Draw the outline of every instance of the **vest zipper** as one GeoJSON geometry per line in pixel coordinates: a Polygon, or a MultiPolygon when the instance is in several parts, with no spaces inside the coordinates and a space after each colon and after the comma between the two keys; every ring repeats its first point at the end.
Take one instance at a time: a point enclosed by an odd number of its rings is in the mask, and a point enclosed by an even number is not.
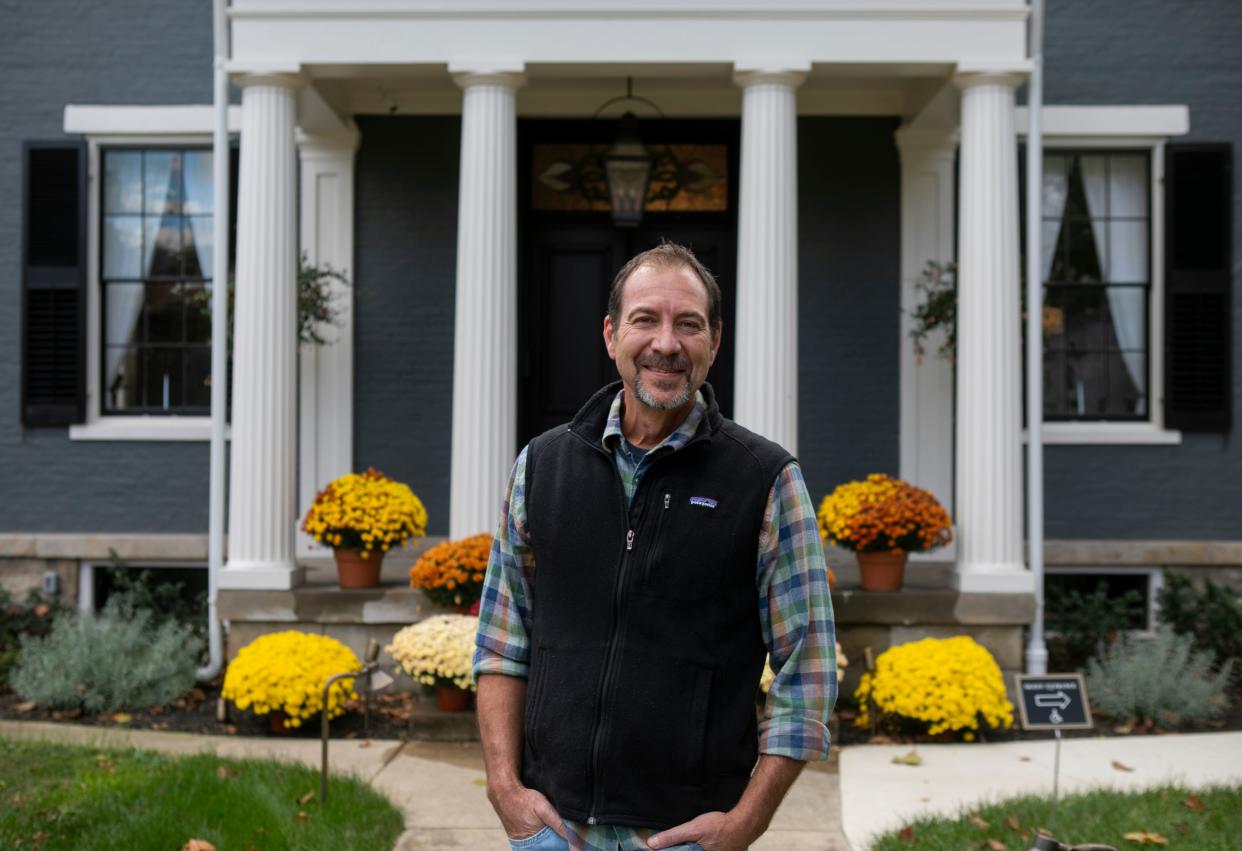
{"type": "Polygon", "coordinates": [[[671,493],[667,492],[663,496],[663,510],[656,521],[656,525],[651,537],[651,542],[643,568],[642,583],[645,587],[650,583],[653,566],[657,560],[657,556],[660,552],[661,544],[663,540],[663,529],[671,503],[671,493]]]}

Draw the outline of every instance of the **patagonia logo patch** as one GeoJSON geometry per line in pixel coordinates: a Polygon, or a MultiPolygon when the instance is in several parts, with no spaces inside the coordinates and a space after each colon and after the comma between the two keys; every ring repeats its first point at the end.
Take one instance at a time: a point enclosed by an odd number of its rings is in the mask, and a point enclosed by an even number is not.
{"type": "Polygon", "coordinates": [[[691,505],[714,509],[717,505],[717,501],[708,497],[700,496],[693,496],[688,500],[691,505]]]}

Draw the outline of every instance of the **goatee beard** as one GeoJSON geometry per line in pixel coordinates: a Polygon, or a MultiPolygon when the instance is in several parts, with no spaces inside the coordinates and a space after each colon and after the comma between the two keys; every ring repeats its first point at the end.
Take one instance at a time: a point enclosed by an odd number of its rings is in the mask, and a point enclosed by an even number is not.
{"type": "Polygon", "coordinates": [[[693,393],[689,373],[689,365],[682,358],[649,358],[635,365],[640,368],[635,375],[633,390],[637,399],[648,407],[659,410],[677,410],[688,403],[693,393]],[[674,397],[664,401],[654,398],[643,383],[642,367],[652,367],[669,371],[679,370],[683,372],[684,382],[681,391],[674,397]]]}

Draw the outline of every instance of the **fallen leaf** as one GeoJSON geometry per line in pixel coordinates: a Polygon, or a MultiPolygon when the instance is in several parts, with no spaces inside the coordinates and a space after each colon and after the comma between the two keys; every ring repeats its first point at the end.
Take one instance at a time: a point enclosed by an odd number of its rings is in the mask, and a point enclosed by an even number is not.
{"type": "Polygon", "coordinates": [[[907,825],[901,829],[898,833],[899,838],[906,842],[910,843],[914,841],[914,830],[912,826],[907,825]]]}
{"type": "Polygon", "coordinates": [[[870,737],[868,743],[872,744],[895,744],[898,742],[891,737],[881,734],[870,737]]]}
{"type": "Polygon", "coordinates": [[[1184,835],[1189,834],[1189,826],[1187,822],[1178,822],[1173,825],[1174,828],[1184,835]]]}
{"type": "Polygon", "coordinates": [[[1135,831],[1123,834],[1123,836],[1126,840],[1138,843],[1144,845],[1167,845],[1169,841],[1165,837],[1155,832],[1141,831],[1135,831]]]}
{"type": "Polygon", "coordinates": [[[1012,815],[1006,817],[1005,823],[1008,828],[1016,833],[1022,833],[1023,831],[1020,823],[1016,817],[1012,815]]]}
{"type": "Polygon", "coordinates": [[[299,804],[305,805],[315,798],[316,794],[315,790],[312,789],[299,798],[299,804]]]}
{"type": "Polygon", "coordinates": [[[191,689],[187,696],[190,699],[197,702],[200,702],[206,699],[206,695],[201,688],[196,687],[191,689]]]}
{"type": "Polygon", "coordinates": [[[928,802],[930,801],[930,797],[924,796],[919,798],[920,802],[928,802]]]}
{"type": "Polygon", "coordinates": [[[181,851],[216,851],[215,846],[205,840],[191,838],[182,848],[181,851]]]}
{"type": "Polygon", "coordinates": [[[111,716],[113,721],[118,724],[128,724],[133,720],[133,716],[130,713],[118,712],[111,716]]]}
{"type": "Polygon", "coordinates": [[[983,819],[977,812],[970,814],[969,819],[974,826],[980,829],[986,830],[990,827],[990,823],[983,819]]]}
{"type": "Polygon", "coordinates": [[[34,701],[27,701],[16,705],[15,708],[18,712],[23,713],[32,711],[37,707],[37,703],[34,701]]]}
{"type": "Polygon", "coordinates": [[[216,775],[219,779],[226,780],[237,779],[240,775],[240,771],[226,764],[222,763],[216,766],[216,775]]]}
{"type": "Polygon", "coordinates": [[[368,740],[364,740],[359,743],[359,748],[362,749],[371,747],[371,742],[368,738],[368,740]]]}
{"type": "Polygon", "coordinates": [[[993,851],[1005,851],[1006,847],[1003,843],[995,839],[987,839],[987,848],[993,851]]]}
{"type": "Polygon", "coordinates": [[[37,831],[32,837],[33,840],[37,842],[46,840],[50,838],[50,835],[41,831],[37,831]]]}
{"type": "Polygon", "coordinates": [[[916,750],[912,750],[903,756],[896,756],[892,757],[891,762],[895,764],[911,766],[920,766],[923,762],[922,758],[918,755],[916,750]]]}
{"type": "Polygon", "coordinates": [[[478,786],[486,786],[487,782],[485,778],[476,778],[473,783],[478,786]]]}
{"type": "Polygon", "coordinates": [[[34,607],[33,612],[37,617],[42,617],[48,614],[51,608],[47,604],[41,603],[34,607]]]}
{"type": "Polygon", "coordinates": [[[1184,807],[1194,812],[1203,812],[1206,808],[1201,799],[1196,794],[1191,794],[1181,802],[1184,807]]]}
{"type": "Polygon", "coordinates": [[[1114,759],[1111,763],[1111,767],[1116,770],[1124,772],[1133,772],[1134,768],[1126,765],[1114,759]]]}
{"type": "Polygon", "coordinates": [[[1127,735],[1134,731],[1133,725],[1130,723],[1124,723],[1114,726],[1113,731],[1118,735],[1127,735]]]}
{"type": "Polygon", "coordinates": [[[167,730],[170,726],[169,722],[156,722],[151,724],[151,729],[156,730],[167,730]]]}
{"type": "Polygon", "coordinates": [[[236,735],[239,729],[234,725],[229,724],[223,727],[225,733],[229,735],[236,735]]]}
{"type": "Polygon", "coordinates": [[[1018,761],[1027,762],[1031,762],[1031,758],[1028,756],[1020,756],[1018,761]]]}
{"type": "Polygon", "coordinates": [[[309,821],[310,817],[308,813],[300,810],[293,818],[294,823],[304,823],[309,821]]]}

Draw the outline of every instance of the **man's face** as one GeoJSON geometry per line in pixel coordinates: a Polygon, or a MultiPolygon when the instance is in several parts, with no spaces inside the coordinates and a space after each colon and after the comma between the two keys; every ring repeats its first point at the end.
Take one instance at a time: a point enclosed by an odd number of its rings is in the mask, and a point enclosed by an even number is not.
{"type": "Polygon", "coordinates": [[[713,333],[709,324],[706,288],[690,268],[678,265],[664,268],[644,266],[634,271],[624,285],[618,325],[614,329],[610,316],[604,319],[604,337],[609,356],[616,362],[618,371],[626,386],[642,405],[657,410],[676,410],[687,404],[704,381],[719,348],[720,333],[713,333]]]}

